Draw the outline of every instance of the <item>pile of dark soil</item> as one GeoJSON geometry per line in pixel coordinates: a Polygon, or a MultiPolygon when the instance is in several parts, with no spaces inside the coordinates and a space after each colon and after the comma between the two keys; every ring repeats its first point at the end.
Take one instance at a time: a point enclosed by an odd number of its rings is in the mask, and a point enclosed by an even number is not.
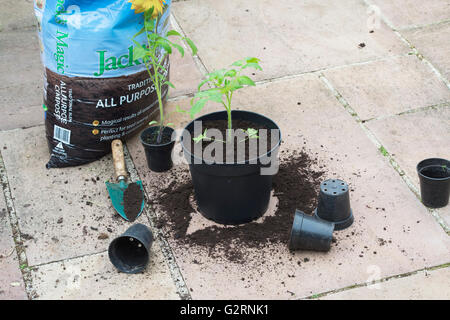
{"type": "Polygon", "coordinates": [[[165,227],[170,234],[181,244],[191,247],[195,246],[202,247],[208,250],[210,255],[217,256],[222,256],[230,261],[237,262],[244,262],[246,254],[246,249],[255,248],[261,248],[275,244],[287,245],[295,211],[295,209],[299,209],[311,215],[315,207],[321,178],[324,172],[316,168],[316,163],[306,152],[302,151],[283,157],[280,162],[280,169],[273,182],[274,194],[280,200],[275,215],[265,217],[261,223],[253,222],[237,226],[212,226],[196,231],[191,234],[186,234],[191,218],[191,213],[195,211],[189,200],[193,192],[193,186],[189,175],[178,175],[179,179],[175,180],[166,188],[162,192],[159,203],[164,214],[157,223],[157,228],[165,227]]]}
{"type": "Polygon", "coordinates": [[[141,209],[142,205],[143,197],[143,193],[141,189],[139,184],[135,183],[130,183],[125,191],[123,199],[124,209],[125,214],[130,222],[135,221],[141,209]]]}

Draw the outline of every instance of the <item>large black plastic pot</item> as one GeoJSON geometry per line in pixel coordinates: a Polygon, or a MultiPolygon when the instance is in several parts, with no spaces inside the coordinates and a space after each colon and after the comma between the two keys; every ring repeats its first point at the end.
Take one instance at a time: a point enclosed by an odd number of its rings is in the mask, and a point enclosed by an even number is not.
{"type": "Polygon", "coordinates": [[[235,225],[249,222],[262,216],[268,208],[272,186],[272,179],[275,174],[261,174],[261,169],[270,167],[278,164],[277,154],[281,140],[281,134],[278,126],[268,118],[256,113],[236,110],[232,112],[232,119],[237,120],[244,120],[263,125],[269,129],[277,129],[278,138],[276,143],[272,145],[268,142],[268,152],[255,158],[235,163],[228,163],[218,162],[211,164],[206,163],[202,158],[195,155],[191,150],[191,141],[186,141],[193,138],[187,133],[193,130],[195,121],[220,120],[228,119],[226,111],[207,114],[194,120],[186,126],[181,139],[182,148],[189,165],[194,187],[195,197],[199,211],[205,217],[218,223],[235,225]]]}
{"type": "Polygon", "coordinates": [[[450,161],[448,160],[436,158],[422,160],[417,166],[417,171],[419,176],[420,182],[421,197],[424,205],[431,208],[439,208],[444,207],[449,203],[450,187],[450,161]]]}
{"type": "MultiPolygon", "coordinates": [[[[171,169],[173,165],[172,158],[172,151],[174,147],[175,140],[171,139],[171,141],[166,143],[160,144],[151,144],[145,141],[148,139],[146,138],[157,135],[157,131],[159,130],[159,126],[154,126],[146,129],[141,133],[140,139],[145,151],[147,162],[149,169],[155,172],[163,172],[167,171],[171,169]]],[[[168,127],[164,127],[163,135],[167,135],[172,136],[174,129],[168,127]]]]}

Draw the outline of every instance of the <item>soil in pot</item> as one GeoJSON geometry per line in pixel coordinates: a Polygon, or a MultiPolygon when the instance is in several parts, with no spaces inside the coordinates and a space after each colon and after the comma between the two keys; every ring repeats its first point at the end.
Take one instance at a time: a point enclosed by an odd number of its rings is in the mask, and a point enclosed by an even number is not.
{"type": "Polygon", "coordinates": [[[317,169],[316,160],[311,158],[306,152],[303,151],[286,156],[281,157],[280,169],[273,182],[274,196],[278,197],[278,207],[274,215],[265,217],[261,222],[252,222],[247,224],[235,226],[225,226],[213,225],[189,234],[187,232],[191,218],[191,213],[196,212],[189,199],[193,193],[193,187],[188,171],[180,172],[174,172],[171,177],[175,180],[167,187],[160,191],[161,195],[155,204],[159,205],[164,213],[156,222],[156,227],[166,229],[180,245],[184,245],[190,249],[198,248],[207,250],[210,256],[222,257],[230,261],[238,263],[246,263],[247,249],[262,248],[276,244],[286,247],[289,239],[294,213],[297,208],[308,213],[312,213],[317,204],[317,200],[319,184],[324,173],[323,169],[317,169]]]}
{"type": "MultiPolygon", "coordinates": [[[[228,120],[208,120],[202,122],[202,133],[207,130],[206,136],[209,138],[214,138],[211,133],[211,129],[219,130],[222,136],[222,140],[228,142],[226,143],[220,142],[218,145],[223,147],[223,159],[215,159],[216,153],[213,151],[211,155],[216,161],[222,162],[226,162],[227,156],[226,158],[227,152],[233,151],[234,161],[240,161],[249,160],[251,150],[254,156],[255,155],[259,154],[259,144],[256,142],[256,149],[252,149],[253,144],[250,143],[248,136],[244,131],[250,128],[257,130],[259,132],[260,129],[267,129],[267,140],[269,145],[271,138],[271,130],[265,126],[260,124],[245,120],[237,119],[232,119],[232,128],[236,131],[236,135],[240,138],[235,137],[234,139],[233,148],[227,148],[227,144],[230,143],[227,139],[228,120]],[[238,150],[242,148],[245,150],[245,159],[238,159],[238,150]],[[239,136],[237,133],[239,130],[239,136]]],[[[214,142],[214,140],[210,141],[204,139],[201,144],[202,148],[195,147],[196,144],[194,140],[191,140],[191,152],[198,157],[201,158],[205,149],[214,142]]],[[[194,131],[190,131],[191,136],[195,137],[194,131]]],[[[272,148],[268,148],[268,150],[262,150],[262,153],[265,153],[272,148]]]]}
{"type": "Polygon", "coordinates": [[[124,210],[125,214],[130,222],[135,221],[141,209],[143,199],[143,195],[140,186],[136,183],[132,183],[125,189],[123,198],[124,210]]]}
{"type": "Polygon", "coordinates": [[[167,144],[167,143],[171,142],[172,138],[172,132],[171,130],[167,130],[166,127],[164,127],[161,139],[161,140],[158,144],[157,137],[158,139],[159,130],[155,130],[152,132],[142,137],[142,141],[148,144],[153,145],[167,144]]]}

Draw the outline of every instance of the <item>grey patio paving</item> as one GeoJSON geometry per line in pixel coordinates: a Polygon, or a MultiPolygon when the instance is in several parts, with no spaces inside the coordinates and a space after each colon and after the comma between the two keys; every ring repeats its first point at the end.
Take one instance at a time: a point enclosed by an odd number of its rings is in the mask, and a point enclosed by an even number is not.
{"type": "MultiPolygon", "coordinates": [[[[298,252],[292,255],[285,245],[270,245],[261,250],[245,249],[248,260],[243,263],[230,262],[219,253],[216,257],[201,247],[186,247],[163,228],[155,227],[155,220],[166,213],[157,203],[160,190],[170,183],[171,175],[178,174],[189,177],[187,166],[179,161],[171,172],[158,174],[148,170],[143,149],[136,136],[127,142],[126,160],[133,179],[143,179],[148,205],[138,221],[149,226],[155,235],[150,264],[142,274],[134,275],[119,273],[109,261],[107,254],[108,243],[130,225],[114,214],[103,182],[113,178],[111,156],[81,167],[46,170],[45,165],[49,156],[43,124],[42,98],[43,82],[31,0],[16,1],[0,0],[0,58],[11,62],[0,66],[0,173],[0,299],[305,299],[450,299],[450,207],[430,211],[421,203],[415,165],[422,159],[429,157],[450,158],[450,65],[449,42],[450,0],[389,0],[308,1],[242,0],[218,1],[197,0],[175,1],[172,6],[172,25],[195,41],[199,49],[197,58],[172,56],[170,78],[177,88],[172,90],[166,107],[170,114],[177,105],[186,108],[204,72],[223,67],[245,56],[259,56],[264,71],[256,73],[257,87],[244,89],[235,95],[235,108],[255,111],[270,117],[279,125],[283,133],[282,158],[293,151],[304,149],[326,169],[325,178],[337,177],[349,181],[355,224],[349,229],[335,233],[336,241],[328,253],[298,252]]],[[[197,212],[192,212],[189,233],[213,225],[197,212]]],[[[175,128],[181,128],[191,119],[176,112],[171,119],[175,128]]],[[[276,209],[278,199],[273,195],[269,215],[276,209]]],[[[210,106],[203,113],[218,110],[220,106],[210,106]]]]}

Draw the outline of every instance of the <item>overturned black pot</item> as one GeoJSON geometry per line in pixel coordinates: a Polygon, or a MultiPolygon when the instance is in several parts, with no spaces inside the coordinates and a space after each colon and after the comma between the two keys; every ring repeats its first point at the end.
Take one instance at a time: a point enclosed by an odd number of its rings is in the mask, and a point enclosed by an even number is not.
{"type": "Polygon", "coordinates": [[[349,188],[345,181],[338,179],[329,179],[322,182],[320,186],[320,190],[318,200],[318,206],[314,212],[316,217],[333,223],[334,225],[334,230],[342,230],[351,226],[354,220],[353,213],[350,205],[349,188]]]}
{"type": "Polygon", "coordinates": [[[134,274],[143,271],[147,265],[149,260],[150,251],[153,241],[153,235],[150,229],[146,226],[142,224],[135,224],[129,228],[120,236],[112,241],[110,244],[108,252],[110,260],[117,269],[125,273],[134,274]]]}
{"type": "Polygon", "coordinates": [[[449,203],[450,187],[450,161],[445,159],[433,158],[422,160],[417,166],[417,170],[420,181],[421,198],[424,205],[431,208],[440,208],[444,207],[449,203]]]}
{"type": "Polygon", "coordinates": [[[181,142],[184,154],[189,164],[198,208],[201,214],[207,218],[221,224],[228,224],[235,225],[249,222],[262,216],[268,208],[272,186],[272,179],[278,168],[271,174],[271,168],[278,166],[277,157],[279,146],[281,142],[281,134],[278,126],[271,120],[257,113],[236,110],[232,112],[232,119],[237,120],[243,120],[262,125],[270,129],[277,130],[276,143],[269,145],[269,151],[253,159],[232,163],[216,162],[212,164],[191,152],[191,144],[189,132],[193,130],[195,121],[219,120],[227,119],[227,111],[211,113],[194,120],[185,127],[181,142]]]}
{"type": "Polygon", "coordinates": [[[302,211],[296,210],[293,224],[289,241],[289,249],[293,251],[298,250],[325,251],[329,251],[330,249],[333,235],[334,227],[333,223],[311,216],[306,215],[302,211]]]}
{"type": "Polygon", "coordinates": [[[171,169],[173,165],[172,158],[172,151],[174,147],[175,141],[172,137],[174,129],[168,127],[164,127],[163,132],[163,143],[159,144],[155,142],[158,134],[159,126],[154,126],[146,129],[141,133],[140,139],[145,151],[147,161],[149,169],[155,172],[163,172],[167,171],[171,169]]]}

